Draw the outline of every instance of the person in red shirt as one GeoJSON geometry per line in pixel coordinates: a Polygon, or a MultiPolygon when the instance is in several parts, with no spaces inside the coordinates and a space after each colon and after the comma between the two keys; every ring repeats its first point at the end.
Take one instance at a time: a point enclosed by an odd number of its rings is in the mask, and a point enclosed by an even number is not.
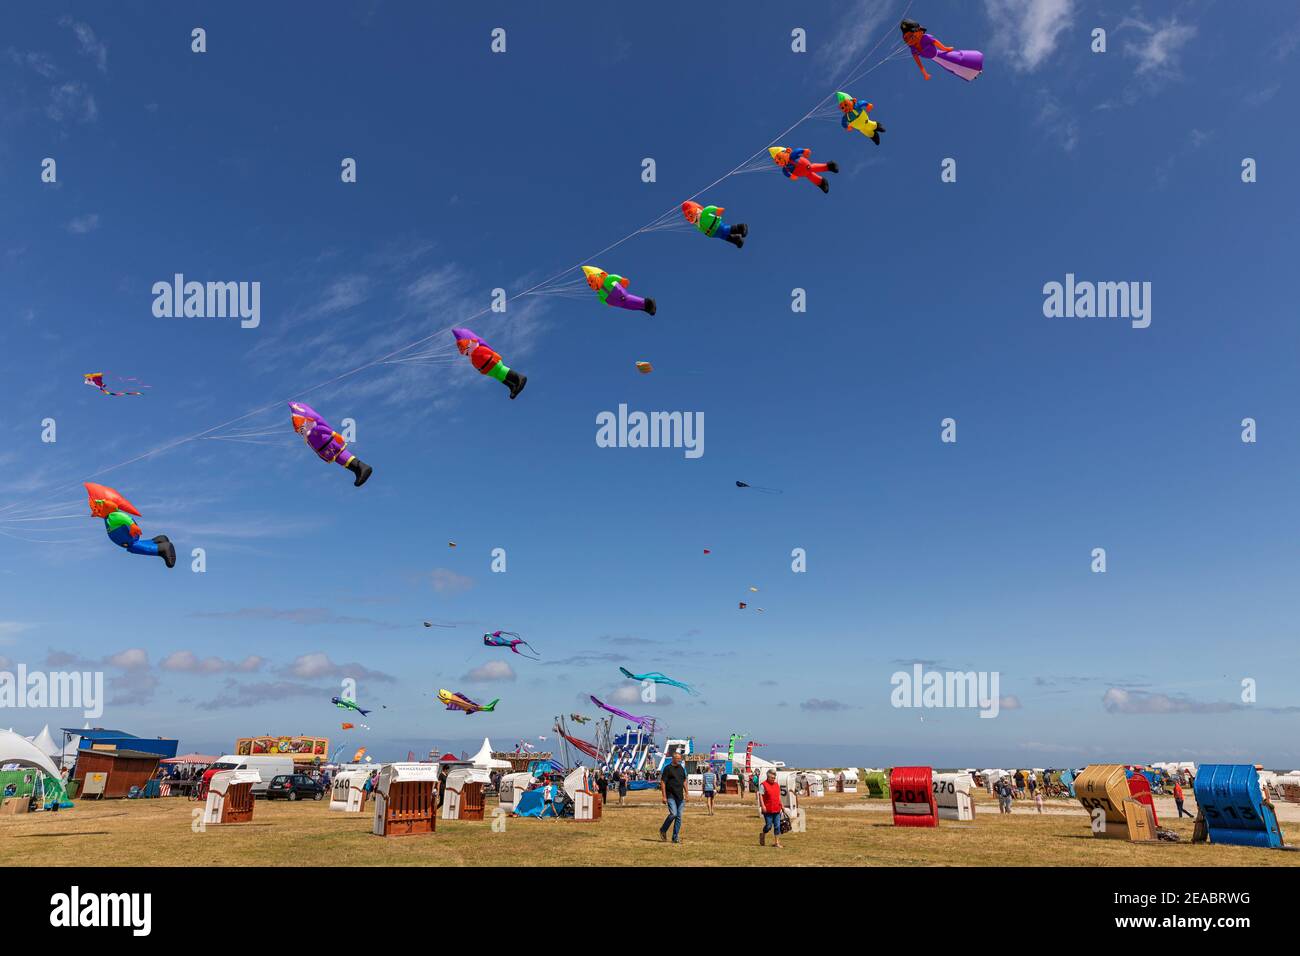
{"type": "Polygon", "coordinates": [[[1184,800],[1185,798],[1183,789],[1180,783],[1175,780],[1173,793],[1178,813],[1178,820],[1185,814],[1190,818],[1196,819],[1191,813],[1184,808],[1184,800]]]}
{"type": "Polygon", "coordinates": [[[759,802],[765,825],[760,835],[760,846],[766,845],[766,834],[770,830],[774,833],[774,847],[781,848],[780,835],[783,808],[781,790],[774,770],[768,770],[764,781],[759,788],[759,802]]]}

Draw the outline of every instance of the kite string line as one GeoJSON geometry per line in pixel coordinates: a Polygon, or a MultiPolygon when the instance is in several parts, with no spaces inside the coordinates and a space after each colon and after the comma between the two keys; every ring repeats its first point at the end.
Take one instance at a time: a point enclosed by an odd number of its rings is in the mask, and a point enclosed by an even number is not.
{"type": "MultiPolygon", "coordinates": [[[[117,464],[108,466],[93,473],[88,477],[94,478],[177,447],[260,413],[286,403],[293,399],[282,399],[266,404],[218,425],[168,443],[117,464]]],[[[304,396],[384,363],[394,357],[445,333],[449,327],[444,327],[407,345],[398,348],[378,358],[341,373],[325,381],[296,392],[295,396],[304,396]]],[[[544,285],[578,269],[584,264],[618,247],[640,233],[638,228],[546,279],[521,292],[507,297],[506,301],[520,298],[533,293],[544,285]]],[[[744,159],[740,164],[682,201],[692,201],[728,178],[754,159],[761,156],[768,147],[764,147],[744,159]]],[[[827,94],[793,124],[769,139],[769,144],[778,141],[801,124],[828,101],[833,94],[827,94]]],[[[457,321],[468,323],[488,313],[492,307],[488,306],[457,321]]],[[[859,62],[859,66],[869,58],[887,37],[887,32],[859,62]]],[[[903,12],[905,17],[914,0],[909,1],[903,12]]]]}

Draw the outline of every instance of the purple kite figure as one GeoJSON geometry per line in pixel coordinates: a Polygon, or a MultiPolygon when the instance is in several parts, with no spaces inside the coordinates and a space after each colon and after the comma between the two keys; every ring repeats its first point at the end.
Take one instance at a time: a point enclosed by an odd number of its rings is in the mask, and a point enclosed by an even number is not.
{"type": "Polygon", "coordinates": [[[342,435],[333,430],[332,426],[311,407],[302,403],[290,402],[289,406],[294,429],[323,461],[335,462],[356,474],[354,486],[359,487],[371,476],[373,468],[346,450],[346,442],[342,435]]]}
{"type": "Polygon", "coordinates": [[[938,65],[954,75],[969,82],[978,77],[983,70],[984,58],[982,51],[957,50],[942,43],[927,32],[926,28],[914,20],[905,19],[900,22],[900,30],[916,64],[927,81],[931,78],[921,61],[925,59],[934,60],[938,65]]]}
{"type": "Polygon", "coordinates": [[[540,660],[540,655],[525,641],[516,633],[499,630],[483,635],[483,642],[485,646],[494,647],[508,647],[516,654],[535,660],[540,660]],[[523,654],[518,650],[519,646],[528,647],[533,655],[523,654]]]}
{"type": "Polygon", "coordinates": [[[646,716],[637,716],[604,703],[593,695],[589,697],[593,703],[598,707],[638,725],[650,724],[654,723],[654,718],[646,716]]]}

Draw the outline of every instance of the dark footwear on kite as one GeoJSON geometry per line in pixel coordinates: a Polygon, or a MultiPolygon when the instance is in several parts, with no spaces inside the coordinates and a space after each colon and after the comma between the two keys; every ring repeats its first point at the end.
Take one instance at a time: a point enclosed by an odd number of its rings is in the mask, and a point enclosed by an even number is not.
{"type": "Polygon", "coordinates": [[[527,381],[527,377],[512,369],[506,376],[504,382],[510,390],[510,400],[515,399],[520,392],[524,389],[527,381]]]}
{"type": "Polygon", "coordinates": [[[829,161],[826,165],[828,171],[832,173],[839,173],[839,168],[837,163],[833,161],[829,161]]]}
{"type": "Polygon", "coordinates": [[[354,482],[354,487],[359,487],[365,483],[371,475],[373,471],[373,467],[363,462],[358,458],[353,457],[346,467],[356,475],[354,482]]]}
{"type": "Polygon", "coordinates": [[[728,237],[727,241],[738,248],[743,248],[744,242],[745,240],[743,236],[734,232],[728,237]]]}
{"type": "Polygon", "coordinates": [[[164,559],[166,565],[169,569],[174,567],[176,562],[176,551],[174,546],[165,535],[158,535],[151,540],[158,546],[159,555],[164,559]]]}
{"type": "Polygon", "coordinates": [[[887,132],[886,127],[882,124],[877,124],[877,132],[882,133],[887,132]]]}
{"type": "Polygon", "coordinates": [[[829,190],[829,185],[827,181],[823,179],[818,185],[818,186],[824,194],[828,194],[829,190]]]}
{"type": "Polygon", "coordinates": [[[646,298],[644,311],[648,314],[652,316],[656,314],[657,308],[654,298],[646,298]]]}
{"type": "Polygon", "coordinates": [[[871,139],[876,145],[880,145],[880,140],[879,129],[872,135],[871,139]]]}
{"type": "Polygon", "coordinates": [[[732,227],[732,234],[738,234],[743,238],[747,237],[748,233],[748,228],[746,223],[739,223],[732,227]]]}

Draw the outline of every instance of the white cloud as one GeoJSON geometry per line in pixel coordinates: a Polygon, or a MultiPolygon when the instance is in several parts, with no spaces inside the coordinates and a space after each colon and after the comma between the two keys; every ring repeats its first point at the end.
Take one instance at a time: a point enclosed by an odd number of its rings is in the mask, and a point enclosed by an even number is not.
{"type": "Polygon", "coordinates": [[[508,662],[498,660],[489,662],[479,667],[473,669],[463,676],[461,680],[476,683],[515,681],[517,676],[508,662]]]}
{"type": "Polygon", "coordinates": [[[1055,52],[1061,33],[1073,24],[1074,0],[985,0],[985,12],[997,27],[993,49],[1000,50],[1014,69],[1025,72],[1034,71],[1055,52]]]}
{"type": "Polygon", "coordinates": [[[178,651],[169,655],[160,662],[159,667],[163,670],[184,673],[209,674],[224,673],[233,671],[249,673],[259,670],[266,660],[253,654],[238,663],[213,656],[201,659],[191,651],[178,651]]]}
{"type": "Polygon", "coordinates": [[[1152,25],[1144,21],[1129,17],[1120,22],[1119,29],[1136,31],[1142,35],[1141,40],[1125,42],[1124,53],[1139,60],[1135,71],[1139,75],[1154,74],[1164,76],[1177,76],[1181,72],[1178,68],[1183,47],[1197,36],[1197,26],[1179,23],[1175,16],[1158,25],[1152,25]]]}
{"type": "Polygon", "coordinates": [[[134,670],[147,669],[149,665],[148,653],[144,650],[139,648],[132,648],[121,651],[104,659],[106,664],[126,670],[134,670]]]}

